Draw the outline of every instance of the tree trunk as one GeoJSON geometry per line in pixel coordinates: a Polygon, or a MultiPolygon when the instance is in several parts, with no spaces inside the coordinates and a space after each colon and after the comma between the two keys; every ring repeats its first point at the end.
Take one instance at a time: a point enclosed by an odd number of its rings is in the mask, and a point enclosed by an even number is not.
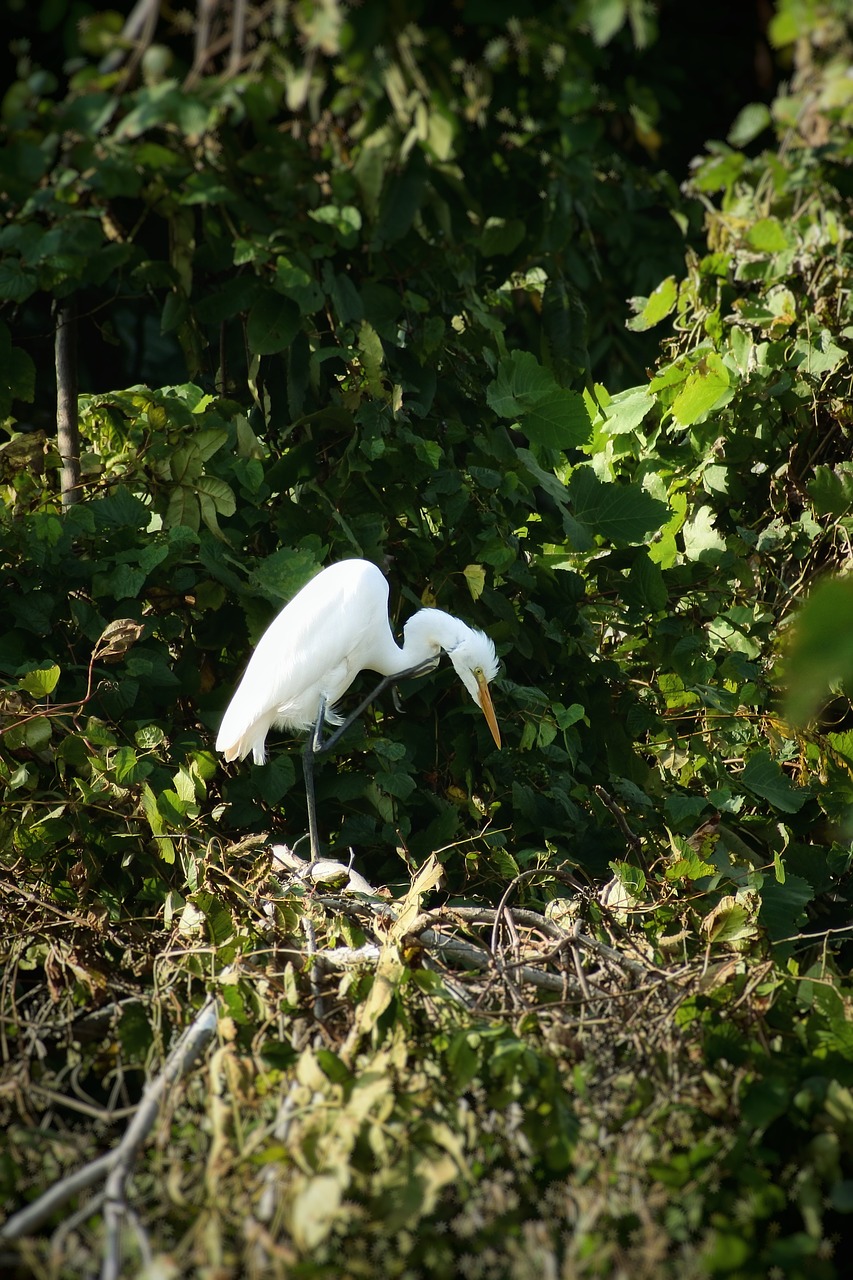
{"type": "Polygon", "coordinates": [[[80,444],[77,401],[77,326],[74,302],[71,298],[57,301],[55,305],[55,365],[57,396],[57,443],[62,464],[61,477],[61,504],[65,510],[80,499],[80,444]]]}

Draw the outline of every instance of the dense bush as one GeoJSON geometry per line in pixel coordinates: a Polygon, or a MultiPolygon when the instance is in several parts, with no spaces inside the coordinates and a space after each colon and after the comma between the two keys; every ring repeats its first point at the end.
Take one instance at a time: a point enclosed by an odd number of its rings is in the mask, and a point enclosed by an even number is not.
{"type": "MultiPolygon", "coordinates": [[[[796,610],[820,576],[847,569],[853,508],[850,450],[849,34],[844,6],[802,8],[781,3],[767,34],[781,63],[799,40],[792,78],[769,104],[750,102],[694,162],[683,187],[655,161],[668,116],[667,8],[613,4],[547,7],[528,20],[467,6],[451,22],[368,3],[252,10],[251,56],[220,66],[216,30],[194,54],[175,14],[128,60],[114,13],[83,15],[66,80],[17,43],[17,77],[3,100],[0,353],[3,357],[0,537],[6,626],[0,638],[3,890],[17,923],[7,937],[6,1033],[19,1046],[21,1079],[53,1089],[72,1057],[98,1107],[138,1100],[143,1069],[183,1021],[178,993],[216,989],[227,1024],[217,1061],[248,1128],[230,1142],[216,1097],[176,1102],[169,1193],[159,1200],[166,1159],[153,1152],[143,1178],[148,1216],[185,1266],[202,1265],[204,1228],[239,1271],[241,1224],[272,1176],[286,1205],[262,1248],[304,1275],[331,1274],[345,1249],[355,1276],[373,1266],[523,1275],[521,1258],[559,1257],[578,1274],[836,1275],[829,1242],[853,1208],[849,1142],[852,1045],[847,1023],[853,779],[851,593],[843,576],[796,610]],[[332,851],[396,894],[437,853],[447,903],[495,905],[510,891],[540,914],[572,905],[590,934],[651,966],[662,987],[612,990],[589,1024],[566,1003],[518,1001],[512,1020],[489,985],[462,1004],[404,944],[379,981],[347,976],[321,1050],[290,1024],[311,1007],[303,968],[269,950],[268,861],[250,851],[259,832],[292,845],[307,828],[297,742],[275,741],[268,765],[223,766],[211,749],[219,718],[251,647],[276,611],[321,565],[356,554],[388,571],[395,629],[421,604],[438,604],[490,632],[503,662],[494,697],[506,744],[499,753],[449,668],[404,687],[405,714],[384,699],[317,772],[322,833],[332,851]],[[61,493],[46,336],[56,315],[78,335],[82,482],[77,493],[61,493]],[[223,1164],[185,1198],[175,1189],[207,1147],[191,1117],[205,1105],[223,1164]],[[296,1089],[302,1111],[285,1160],[276,1115],[296,1089]],[[35,1055],[25,1027],[55,1009],[57,1027],[35,1055]],[[113,1041],[96,1029],[98,1006],[112,1011],[113,1041]],[[489,1258],[489,1232],[500,1221],[503,1254],[489,1258]],[[233,1207],[213,1230],[218,1197],[233,1207]]],[[[13,1116],[3,1194],[28,1198],[64,1163],[92,1156],[90,1131],[13,1116]]],[[[362,927],[295,897],[274,907],[289,939],[306,911],[322,947],[363,945],[362,927]]],[[[65,1255],[69,1275],[97,1245],[97,1226],[65,1255]]]]}

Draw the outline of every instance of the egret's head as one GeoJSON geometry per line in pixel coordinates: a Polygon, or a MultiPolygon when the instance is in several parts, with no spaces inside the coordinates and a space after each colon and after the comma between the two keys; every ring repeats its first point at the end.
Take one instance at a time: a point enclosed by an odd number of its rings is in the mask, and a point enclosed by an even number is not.
{"type": "Polygon", "coordinates": [[[498,673],[499,665],[494,644],[485,633],[466,627],[466,634],[456,645],[447,649],[448,655],[457,673],[473,699],[483,712],[496,745],[500,749],[501,738],[488,686],[498,673]]]}

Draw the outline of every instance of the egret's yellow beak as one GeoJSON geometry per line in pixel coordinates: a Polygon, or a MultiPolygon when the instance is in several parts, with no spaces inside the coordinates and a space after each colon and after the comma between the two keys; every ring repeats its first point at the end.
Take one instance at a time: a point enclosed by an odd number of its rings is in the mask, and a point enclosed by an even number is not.
{"type": "Polygon", "coordinates": [[[501,737],[487,681],[480,671],[474,673],[477,681],[479,696],[479,704],[483,712],[496,746],[501,748],[501,737]]]}

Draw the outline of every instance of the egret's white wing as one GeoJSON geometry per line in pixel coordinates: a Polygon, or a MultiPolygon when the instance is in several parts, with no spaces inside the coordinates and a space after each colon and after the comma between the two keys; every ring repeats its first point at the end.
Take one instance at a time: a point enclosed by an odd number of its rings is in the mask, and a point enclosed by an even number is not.
{"type": "Polygon", "coordinates": [[[215,747],[229,759],[243,758],[252,750],[256,761],[263,762],[265,736],[274,723],[302,731],[315,723],[321,695],[326,699],[332,722],[339,721],[332,708],[360,670],[367,668],[383,672],[399,653],[390,631],[387,612],[388,584],[378,567],[366,561],[349,560],[328,567],[307,584],[277,616],[260,639],[222,721],[215,747]]]}

